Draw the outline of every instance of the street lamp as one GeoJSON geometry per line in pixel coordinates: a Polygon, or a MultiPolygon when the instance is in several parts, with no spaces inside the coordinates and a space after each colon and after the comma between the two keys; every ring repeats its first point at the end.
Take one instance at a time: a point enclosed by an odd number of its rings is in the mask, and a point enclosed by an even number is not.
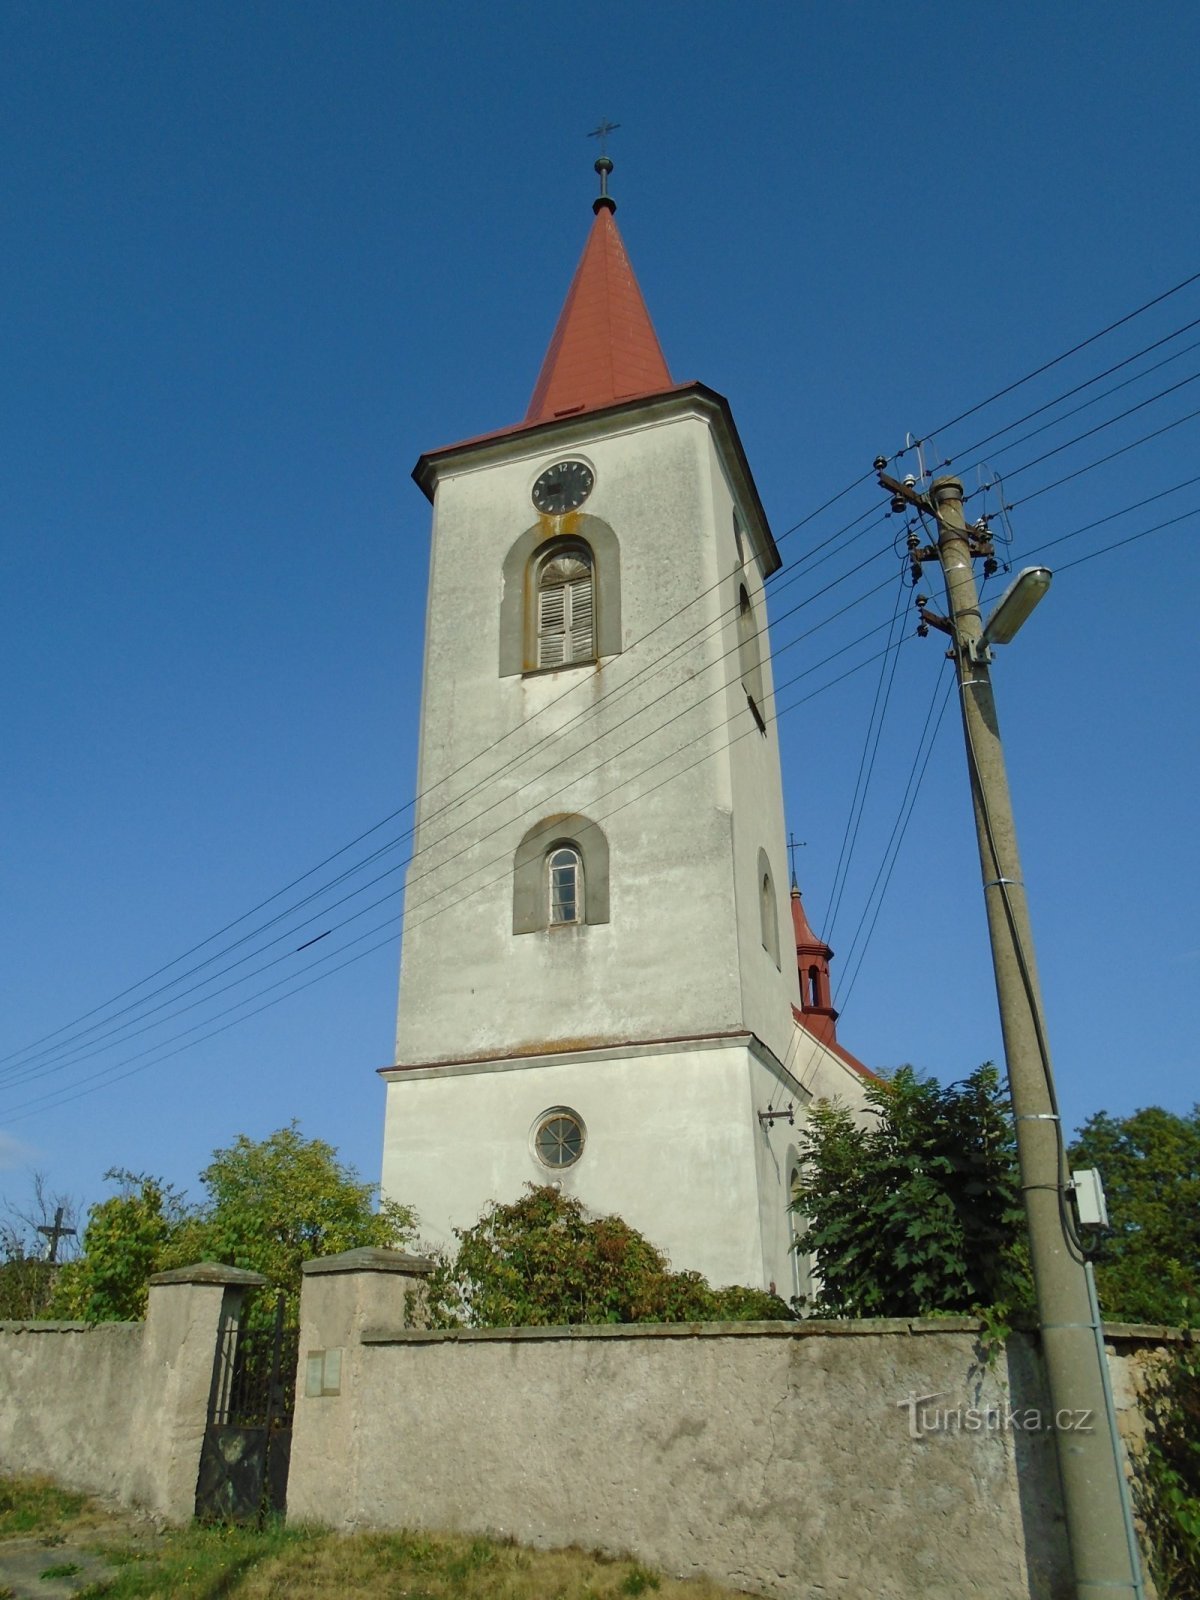
{"type": "Polygon", "coordinates": [[[1051,570],[1042,566],[1024,568],[1007,588],[984,626],[982,640],[985,645],[1008,644],[1047,592],[1053,576],[1051,570]]]}

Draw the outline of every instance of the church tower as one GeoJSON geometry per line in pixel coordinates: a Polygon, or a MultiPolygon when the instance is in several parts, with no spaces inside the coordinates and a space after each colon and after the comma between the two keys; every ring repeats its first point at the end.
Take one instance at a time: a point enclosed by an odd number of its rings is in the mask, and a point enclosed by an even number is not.
{"type": "Polygon", "coordinates": [[[596,1212],[617,1212],[667,1252],[674,1266],[790,1294],[796,1281],[788,1206],[798,1124],[813,1093],[861,1098],[862,1068],[806,1028],[788,915],[781,776],[762,585],[781,563],[726,399],[699,382],[673,382],[604,191],[612,163],[602,157],[594,221],[522,423],[422,455],[413,476],[434,506],[414,850],[406,882],[396,1063],[388,1068],[383,1193],[416,1206],[425,1237],[447,1243],[493,1200],[514,1200],[526,1183],[554,1183],[596,1212]]]}

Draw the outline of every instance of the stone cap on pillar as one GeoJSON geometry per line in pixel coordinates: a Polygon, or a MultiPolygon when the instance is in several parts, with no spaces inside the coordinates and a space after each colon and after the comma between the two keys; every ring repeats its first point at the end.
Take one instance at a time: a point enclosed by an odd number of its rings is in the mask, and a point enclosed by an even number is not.
{"type": "Polygon", "coordinates": [[[426,1276],[433,1270],[434,1262],[431,1258],[378,1247],[363,1246],[338,1254],[312,1259],[301,1264],[304,1275],[317,1275],[362,1272],[378,1272],[402,1274],[412,1276],[426,1276]]]}
{"type": "Polygon", "coordinates": [[[153,1274],[149,1280],[150,1286],[175,1285],[210,1285],[239,1287],[249,1289],[266,1285],[269,1281],[263,1274],[212,1261],[203,1261],[194,1264],[153,1274]]]}

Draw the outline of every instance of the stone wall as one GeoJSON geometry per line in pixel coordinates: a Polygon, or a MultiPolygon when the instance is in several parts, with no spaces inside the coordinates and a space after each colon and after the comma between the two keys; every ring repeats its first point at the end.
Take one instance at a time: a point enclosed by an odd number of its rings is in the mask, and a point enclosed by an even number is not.
{"type": "Polygon", "coordinates": [[[141,1507],[169,1522],[185,1522],[192,1517],[218,1330],[238,1314],[245,1289],[265,1282],[256,1274],[207,1263],[158,1275],[151,1283],[145,1323],[0,1322],[0,1471],[12,1474],[46,1474],[68,1487],[93,1494],[110,1503],[141,1507]]]}
{"type": "MultiPolygon", "coordinates": [[[[496,1534],[537,1546],[577,1545],[635,1557],[676,1575],[708,1574],[729,1585],[793,1600],[919,1600],[1054,1600],[1070,1591],[1052,1435],[1016,1425],[1012,1417],[1046,1405],[1033,1341],[1020,1337],[989,1367],[976,1325],[965,1320],[528,1329],[437,1334],[403,1329],[405,1295],[419,1288],[421,1263],[376,1251],[369,1263],[350,1256],[311,1265],[302,1303],[301,1368],[289,1490],[289,1517],[344,1529],[413,1527],[496,1534]]],[[[1131,1355],[1120,1355],[1115,1386],[1123,1417],[1137,1420],[1131,1355]]]]}

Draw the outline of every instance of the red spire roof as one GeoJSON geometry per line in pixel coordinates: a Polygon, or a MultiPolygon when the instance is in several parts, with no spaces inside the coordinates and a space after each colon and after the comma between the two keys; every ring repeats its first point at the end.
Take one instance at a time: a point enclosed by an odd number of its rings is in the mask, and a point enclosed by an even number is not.
{"type": "Polygon", "coordinates": [[[809,924],[798,885],[793,882],[791,893],[792,918],[797,954],[821,954],[827,962],[832,957],[833,953],[829,946],[814,933],[809,924]]]}
{"type": "Polygon", "coordinates": [[[670,374],[612,213],[612,203],[607,196],[597,203],[595,219],[543,363],[525,419],[527,425],[614,404],[620,400],[673,388],[670,374]]]}
{"type": "Polygon", "coordinates": [[[792,1009],[795,1019],[843,1061],[862,1076],[874,1079],[879,1076],[862,1063],[837,1041],[836,1027],[838,1012],[833,1008],[829,967],[834,952],[812,929],[804,909],[798,885],[793,881],[791,892],[791,907],[801,999],[801,1010],[792,1009]]]}

